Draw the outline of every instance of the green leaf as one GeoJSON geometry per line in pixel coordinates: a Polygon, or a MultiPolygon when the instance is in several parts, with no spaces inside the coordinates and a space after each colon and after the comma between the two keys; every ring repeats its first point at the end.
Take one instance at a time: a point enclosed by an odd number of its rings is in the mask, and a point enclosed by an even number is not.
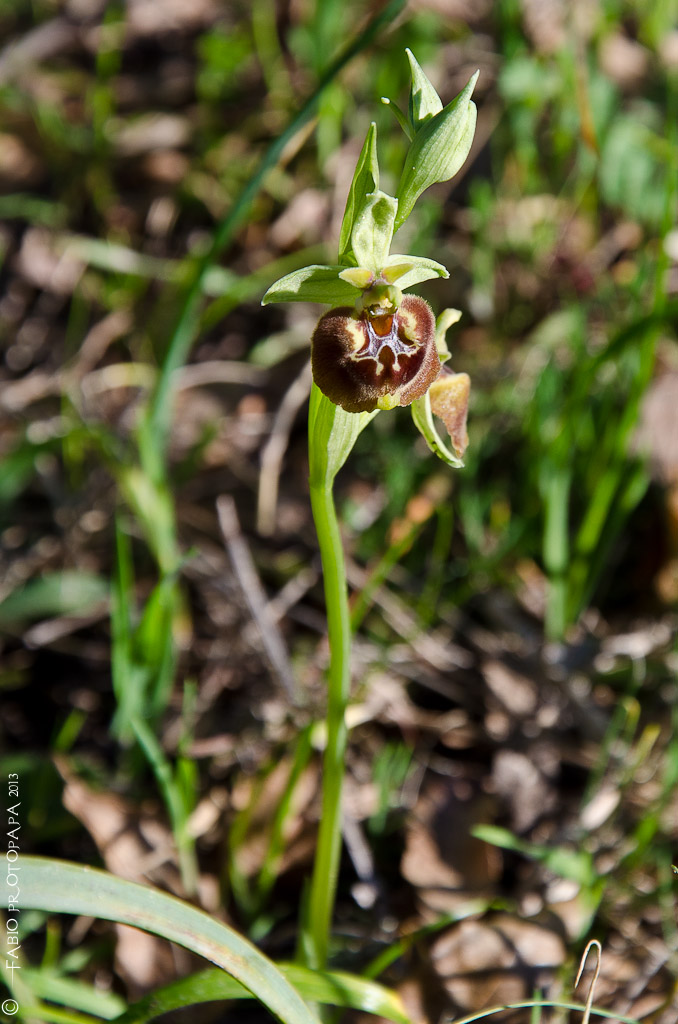
{"type": "Polygon", "coordinates": [[[114,1019],[124,1012],[125,1002],[119,995],[92,986],[66,976],[58,974],[47,968],[33,968],[22,965],[21,972],[23,980],[27,983],[32,995],[62,1006],[66,1006],[108,1020],[114,1019]]]}
{"type": "Polygon", "coordinates": [[[449,278],[449,273],[444,266],[431,259],[416,256],[391,254],[384,266],[383,277],[390,283],[396,283],[401,290],[406,289],[424,281],[438,277],[449,278]]]}
{"type": "Polygon", "coordinates": [[[443,109],[443,105],[437,92],[423,71],[408,47],[406,51],[409,60],[412,82],[409,100],[409,119],[415,135],[420,127],[443,109]]]}
{"type": "Polygon", "coordinates": [[[337,473],[348,457],[360,433],[379,411],[359,413],[349,413],[332,403],[314,383],[312,387],[309,411],[309,444],[310,480],[312,486],[329,487],[337,473]]]}
{"type": "Polygon", "coordinates": [[[430,450],[452,468],[461,468],[465,465],[462,460],[454,454],[448,446],[444,443],[439,434],[434,422],[429,391],[424,396],[414,401],[410,406],[414,423],[424,438],[430,450]]]}
{"type": "Polygon", "coordinates": [[[270,286],[262,300],[262,305],[274,302],[282,302],[305,301],[335,305],[353,304],[360,292],[348,282],[339,278],[339,273],[345,268],[340,265],[333,266],[323,265],[311,265],[292,272],[283,277],[270,286]]]}
{"type": "MultiPolygon", "coordinates": [[[[379,985],[343,972],[317,972],[301,966],[281,964],[279,970],[306,1000],[370,1012],[402,1024],[410,1024],[398,995],[379,985]]],[[[199,1003],[240,998],[251,998],[251,994],[235,979],[215,969],[209,969],[159,989],[129,1007],[127,1011],[116,1019],[115,1024],[145,1024],[168,1012],[199,1003]]]]}
{"type": "Polygon", "coordinates": [[[364,202],[364,197],[379,190],[379,171],[377,151],[377,130],[375,122],[370,125],[365,141],[358,159],[349,191],[340,232],[339,249],[339,259],[342,264],[348,262],[348,256],[351,251],[351,239],[354,223],[364,202]]]}
{"type": "Polygon", "coordinates": [[[353,252],[359,267],[365,268],[378,274],[388,259],[398,205],[398,201],[380,190],[367,196],[354,223],[351,239],[353,252]]]}
{"type": "MultiPolygon", "coordinates": [[[[37,909],[49,912],[89,916],[124,923],[158,935],[210,960],[233,976],[285,1024],[318,1024],[317,1019],[275,965],[230,927],[185,902],[154,889],[124,880],[102,871],[66,862],[23,855],[21,861],[21,909],[37,909]]],[[[4,885],[0,899],[0,906],[7,907],[12,890],[4,885]]]]}
{"type": "Polygon", "coordinates": [[[408,151],[397,194],[399,204],[396,229],[401,226],[409,215],[422,192],[432,184],[449,180],[457,173],[466,159],[474,137],[476,121],[476,108],[471,97],[479,72],[476,72],[462,92],[448,105],[428,121],[418,130],[408,151]]]}
{"type": "Polygon", "coordinates": [[[32,580],[12,591],[0,604],[0,626],[9,626],[20,622],[88,612],[96,605],[106,600],[109,595],[108,583],[101,577],[93,573],[74,570],[63,571],[47,574],[38,579],[32,580]]]}
{"type": "Polygon", "coordinates": [[[598,877],[592,857],[588,851],[580,849],[568,849],[564,847],[547,847],[526,842],[513,835],[509,830],[494,825],[478,825],[472,830],[475,836],[492,845],[518,852],[531,859],[539,862],[559,876],[576,882],[589,889],[597,884],[598,877]]]}
{"type": "Polygon", "coordinates": [[[120,489],[143,530],[146,541],[153,552],[162,571],[168,574],[176,571],[179,559],[179,553],[176,537],[176,524],[173,499],[168,486],[164,480],[155,481],[151,475],[138,466],[122,466],[118,469],[117,476],[120,489]]]}
{"type": "MultiPolygon", "coordinates": [[[[16,498],[23,490],[35,472],[37,459],[42,453],[58,450],[62,440],[53,440],[35,445],[23,439],[14,449],[2,454],[2,472],[0,476],[0,505],[8,504],[16,498]]],[[[0,205],[0,218],[2,214],[0,205]]]]}
{"type": "Polygon", "coordinates": [[[380,985],[348,973],[339,971],[315,971],[295,964],[281,966],[282,974],[310,1001],[358,1009],[381,1016],[401,1024],[411,1024],[398,995],[380,985]]]}

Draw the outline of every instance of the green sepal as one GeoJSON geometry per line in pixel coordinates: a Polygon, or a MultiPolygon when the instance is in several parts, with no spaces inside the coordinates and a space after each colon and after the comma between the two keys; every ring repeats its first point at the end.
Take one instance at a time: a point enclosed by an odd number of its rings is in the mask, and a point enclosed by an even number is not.
{"type": "Polygon", "coordinates": [[[380,190],[367,195],[355,220],[351,237],[351,246],[357,265],[378,274],[387,261],[394,230],[394,225],[398,207],[398,201],[380,190]]]}
{"type": "Polygon", "coordinates": [[[444,266],[431,259],[409,255],[392,254],[385,263],[381,275],[389,284],[397,283],[401,291],[424,281],[438,277],[449,278],[449,273],[444,266]]]}
{"type": "Polygon", "coordinates": [[[418,130],[408,151],[397,193],[398,207],[396,229],[402,225],[411,212],[417,200],[424,190],[433,184],[451,179],[462,166],[470,150],[475,130],[477,112],[471,97],[479,72],[476,72],[459,95],[418,130]]]}
{"type": "Polygon", "coordinates": [[[436,349],[442,364],[451,357],[446,338],[446,333],[448,329],[459,321],[462,315],[461,311],[453,308],[445,308],[439,315],[436,320],[436,330],[435,335],[436,349]]]}
{"type": "Polygon", "coordinates": [[[351,251],[351,238],[354,224],[364,203],[364,197],[379,190],[379,171],[377,151],[377,127],[373,121],[368,130],[367,135],[358,159],[349,191],[340,232],[339,247],[339,261],[345,265],[349,262],[349,255],[351,251]]]}
{"type": "Polygon", "coordinates": [[[412,81],[409,99],[409,119],[412,129],[412,138],[420,127],[443,109],[443,105],[437,92],[423,71],[409,48],[405,50],[409,59],[412,81]]]}
{"type": "Polygon", "coordinates": [[[311,487],[330,487],[335,476],[344,464],[361,432],[376,415],[378,411],[358,413],[349,413],[333,403],[313,383],[311,393],[309,411],[309,474],[311,487]]]}
{"type": "Polygon", "coordinates": [[[463,468],[464,462],[450,450],[441,438],[434,423],[429,391],[424,396],[414,401],[410,406],[413,420],[417,428],[424,438],[430,450],[452,468],[463,468]]]}
{"type": "Polygon", "coordinates": [[[334,305],[353,304],[360,293],[358,289],[338,276],[344,268],[339,265],[334,266],[322,265],[311,265],[292,272],[273,283],[262,298],[262,305],[274,302],[283,302],[304,301],[334,305]]]}

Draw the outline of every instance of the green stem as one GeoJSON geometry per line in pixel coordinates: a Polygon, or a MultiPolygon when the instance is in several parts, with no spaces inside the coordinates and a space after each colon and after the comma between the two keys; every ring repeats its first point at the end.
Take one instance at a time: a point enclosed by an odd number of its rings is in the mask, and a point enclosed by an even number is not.
{"type": "Polygon", "coordinates": [[[311,482],[311,504],[322,560],[330,652],[328,680],[327,733],[323,764],[322,815],[304,929],[304,945],[309,966],[320,970],[326,966],[330,929],[336,893],[341,847],[341,804],[347,736],[345,716],[350,690],[350,664],[351,630],[343,549],[330,481],[315,483],[311,482]]]}

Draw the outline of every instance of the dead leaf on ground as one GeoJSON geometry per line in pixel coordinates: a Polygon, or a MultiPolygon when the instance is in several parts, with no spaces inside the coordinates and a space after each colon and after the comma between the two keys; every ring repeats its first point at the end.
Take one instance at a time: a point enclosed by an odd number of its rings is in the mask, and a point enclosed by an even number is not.
{"type": "Polygon", "coordinates": [[[503,914],[488,920],[465,920],[438,937],[431,950],[432,961],[449,995],[458,1006],[469,1011],[477,1011],[492,1003],[510,1002],[527,997],[535,988],[544,986],[566,959],[565,945],[559,935],[542,925],[503,914]]]}
{"type": "Polygon", "coordinates": [[[471,835],[472,826],[488,818],[491,799],[464,780],[444,779],[429,786],[418,802],[406,825],[406,845],[401,864],[401,872],[407,881],[416,888],[422,903],[429,912],[441,913],[450,912],[483,895],[491,896],[494,892],[494,884],[501,873],[502,857],[500,851],[471,835]]]}

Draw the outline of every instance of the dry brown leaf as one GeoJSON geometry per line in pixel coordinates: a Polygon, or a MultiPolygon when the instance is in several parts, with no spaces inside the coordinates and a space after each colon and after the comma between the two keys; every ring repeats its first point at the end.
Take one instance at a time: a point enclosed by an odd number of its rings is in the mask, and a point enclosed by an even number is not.
{"type": "Polygon", "coordinates": [[[536,687],[534,681],[508,667],[504,662],[495,659],[486,661],[483,665],[483,673],[488,686],[491,691],[509,713],[516,716],[523,717],[533,714],[537,708],[538,698],[536,687]]]}
{"type": "Polygon", "coordinates": [[[501,872],[501,852],[471,835],[472,826],[487,817],[489,797],[476,792],[465,781],[446,779],[432,784],[419,800],[406,825],[406,845],[401,864],[401,872],[408,882],[416,888],[424,905],[439,912],[451,911],[483,893],[492,892],[493,884],[501,872]]]}
{"type": "MultiPolygon", "coordinates": [[[[535,971],[551,971],[562,965],[566,957],[566,950],[562,939],[554,932],[540,925],[503,914],[495,917],[490,921],[466,920],[454,926],[437,939],[431,950],[433,964],[451,998],[464,1009],[479,1010],[488,1004],[515,1001],[528,995],[536,982],[535,971]]],[[[545,974],[539,984],[547,979],[545,974]]]]}

